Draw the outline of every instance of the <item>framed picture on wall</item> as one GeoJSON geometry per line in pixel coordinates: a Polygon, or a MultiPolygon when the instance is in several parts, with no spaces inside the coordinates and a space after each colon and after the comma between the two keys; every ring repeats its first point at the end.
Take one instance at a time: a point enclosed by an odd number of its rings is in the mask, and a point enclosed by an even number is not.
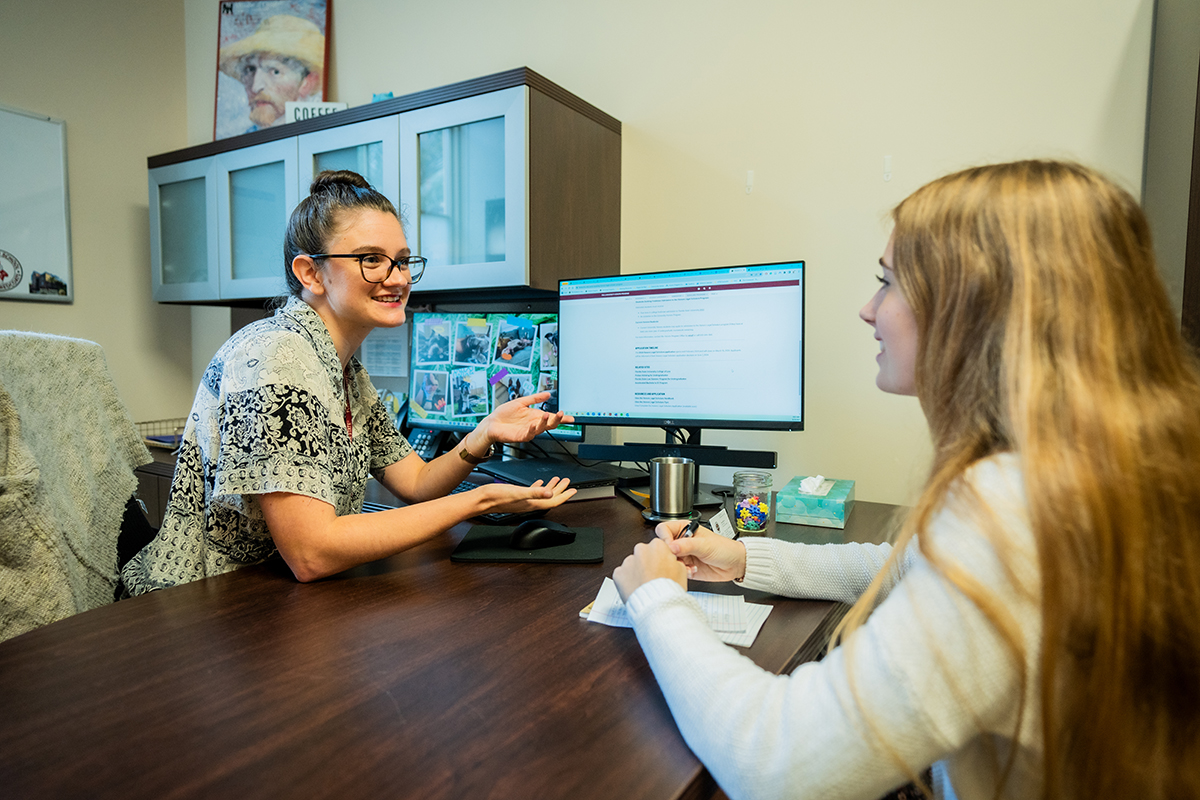
{"type": "Polygon", "coordinates": [[[328,53],[328,33],[332,0],[220,0],[214,138],[223,139],[284,123],[286,102],[321,102],[325,100],[328,53]]]}
{"type": "Polygon", "coordinates": [[[0,104],[0,300],[11,300],[71,303],[74,297],[72,271],[65,132],[65,122],[0,104]]]}

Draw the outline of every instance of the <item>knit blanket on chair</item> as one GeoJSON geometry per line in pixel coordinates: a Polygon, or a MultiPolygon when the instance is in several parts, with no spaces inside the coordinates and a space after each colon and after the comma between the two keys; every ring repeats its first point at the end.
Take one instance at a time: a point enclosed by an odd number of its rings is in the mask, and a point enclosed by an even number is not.
{"type": "Polygon", "coordinates": [[[0,641],[44,624],[112,602],[118,574],[117,541],[125,505],[137,487],[134,469],[152,459],[119,397],[100,346],[92,342],[56,336],[0,330],[0,641]]]}

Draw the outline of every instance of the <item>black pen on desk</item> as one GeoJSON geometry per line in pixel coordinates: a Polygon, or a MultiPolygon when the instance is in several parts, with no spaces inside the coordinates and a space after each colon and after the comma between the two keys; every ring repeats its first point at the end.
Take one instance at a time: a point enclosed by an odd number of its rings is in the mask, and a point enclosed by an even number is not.
{"type": "Polygon", "coordinates": [[[692,519],[685,528],[680,531],[674,538],[692,538],[700,525],[699,519],[692,519]]]}

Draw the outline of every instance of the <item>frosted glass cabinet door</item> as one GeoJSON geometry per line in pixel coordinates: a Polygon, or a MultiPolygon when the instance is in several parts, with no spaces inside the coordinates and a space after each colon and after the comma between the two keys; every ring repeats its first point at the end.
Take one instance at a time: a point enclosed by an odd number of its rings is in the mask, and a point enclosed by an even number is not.
{"type": "Polygon", "coordinates": [[[217,235],[214,223],[217,218],[216,162],[210,158],[155,168],[148,173],[153,297],[158,302],[213,300],[219,297],[217,235]]]}
{"type": "Polygon", "coordinates": [[[402,205],[409,223],[409,247],[430,261],[418,287],[421,291],[526,285],[528,281],[526,233],[528,88],[522,86],[403,113],[400,118],[401,186],[402,205]]]}
{"type": "Polygon", "coordinates": [[[288,218],[298,201],[296,139],[290,138],[217,155],[217,172],[219,215],[224,225],[219,226],[220,290],[222,299],[259,298],[283,294],[286,290],[283,257],[283,241],[288,218]]]}
{"type": "Polygon", "coordinates": [[[400,199],[399,140],[399,121],[396,115],[305,134],[298,137],[299,177],[299,190],[301,197],[306,196],[315,174],[323,170],[349,170],[359,174],[398,207],[400,199]]]}

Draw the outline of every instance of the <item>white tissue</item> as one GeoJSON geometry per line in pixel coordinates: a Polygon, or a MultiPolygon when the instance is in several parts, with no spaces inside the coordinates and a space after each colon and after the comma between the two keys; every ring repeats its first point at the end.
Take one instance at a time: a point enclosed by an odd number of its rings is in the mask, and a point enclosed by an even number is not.
{"type": "Polygon", "coordinates": [[[802,479],[800,483],[800,489],[803,493],[810,494],[816,493],[822,486],[825,480],[823,475],[817,475],[802,479]]]}

